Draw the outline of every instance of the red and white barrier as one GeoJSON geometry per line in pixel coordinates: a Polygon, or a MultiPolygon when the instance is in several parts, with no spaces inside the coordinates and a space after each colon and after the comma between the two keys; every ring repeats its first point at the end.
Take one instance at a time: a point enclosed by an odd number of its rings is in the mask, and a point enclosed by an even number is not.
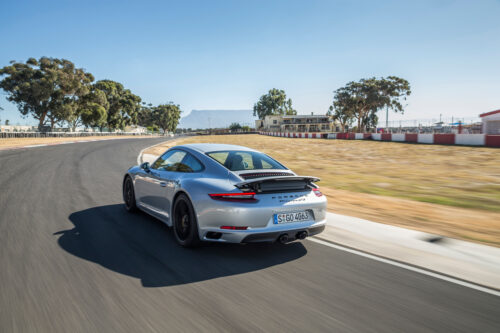
{"type": "Polygon", "coordinates": [[[486,135],[485,141],[485,145],[491,147],[500,147],[500,135],[486,135]]]}
{"type": "Polygon", "coordinates": [[[316,138],[335,139],[354,140],[369,139],[377,141],[386,141],[429,144],[454,145],[482,146],[495,147],[500,147],[500,135],[470,134],[464,134],[442,133],[431,134],[425,133],[421,134],[413,133],[400,133],[396,134],[388,133],[309,133],[284,132],[259,132],[264,135],[293,138],[316,138]]]}
{"type": "Polygon", "coordinates": [[[439,144],[454,145],[455,143],[455,134],[450,134],[452,133],[448,134],[434,134],[434,142],[435,144],[439,144]]]}
{"type": "Polygon", "coordinates": [[[399,142],[405,142],[406,135],[403,133],[401,134],[392,134],[392,141],[399,142]]]}
{"type": "Polygon", "coordinates": [[[455,144],[462,145],[471,145],[484,146],[485,144],[485,135],[483,134],[456,134],[455,139],[455,144]]]}
{"type": "Polygon", "coordinates": [[[355,133],[355,139],[357,140],[364,139],[364,133],[355,133]]]}
{"type": "Polygon", "coordinates": [[[418,134],[417,138],[417,142],[419,143],[432,144],[434,143],[434,134],[418,134]]]}

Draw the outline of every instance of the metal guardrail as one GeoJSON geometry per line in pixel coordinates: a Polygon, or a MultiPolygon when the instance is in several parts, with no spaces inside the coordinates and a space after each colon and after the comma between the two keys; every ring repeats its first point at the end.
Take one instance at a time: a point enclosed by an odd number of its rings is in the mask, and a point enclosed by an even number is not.
{"type": "Polygon", "coordinates": [[[5,138],[41,138],[50,137],[63,138],[78,137],[101,136],[148,136],[155,137],[166,136],[162,134],[134,133],[136,132],[0,132],[0,139],[5,138]]]}

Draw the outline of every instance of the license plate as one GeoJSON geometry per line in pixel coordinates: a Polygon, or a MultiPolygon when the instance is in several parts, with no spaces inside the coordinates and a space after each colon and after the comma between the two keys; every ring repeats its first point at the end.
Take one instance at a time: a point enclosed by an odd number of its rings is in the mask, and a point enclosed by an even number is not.
{"type": "Polygon", "coordinates": [[[282,213],[274,214],[274,224],[292,223],[296,222],[300,222],[310,220],[310,216],[308,212],[306,211],[299,211],[301,212],[282,213]]]}

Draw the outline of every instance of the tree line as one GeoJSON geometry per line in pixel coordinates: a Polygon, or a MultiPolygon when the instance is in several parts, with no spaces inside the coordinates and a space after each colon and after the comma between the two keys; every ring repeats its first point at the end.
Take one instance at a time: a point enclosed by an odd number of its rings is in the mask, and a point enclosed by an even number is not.
{"type": "Polygon", "coordinates": [[[94,82],[94,76],[81,68],[77,68],[70,60],[45,57],[39,59],[29,58],[26,63],[11,61],[10,65],[0,68],[0,86],[7,94],[7,100],[15,103],[23,116],[30,115],[37,120],[39,130],[45,130],[48,126],[52,131],[56,125],[66,124],[74,130],[79,126],[102,129],[106,128],[111,131],[122,129],[130,125],[138,125],[147,127],[151,130],[175,131],[179,121],[181,112],[180,107],[172,102],[155,106],[143,102],[141,98],[124,87],[121,83],[110,80],[101,80],[94,82]]]}
{"type": "MultiPolygon", "coordinates": [[[[376,78],[362,79],[356,82],[352,81],[348,83],[344,86],[334,91],[333,102],[329,107],[326,114],[331,117],[340,124],[342,132],[345,132],[353,123],[357,123],[356,132],[363,132],[370,128],[376,128],[378,121],[378,117],[377,113],[381,110],[385,109],[403,113],[404,111],[404,102],[411,93],[410,83],[406,80],[395,76],[389,76],[385,78],[376,78]]],[[[273,88],[266,94],[260,97],[259,101],[254,106],[254,116],[264,119],[268,115],[295,115],[298,113],[293,109],[291,99],[287,99],[285,91],[273,88]]]]}

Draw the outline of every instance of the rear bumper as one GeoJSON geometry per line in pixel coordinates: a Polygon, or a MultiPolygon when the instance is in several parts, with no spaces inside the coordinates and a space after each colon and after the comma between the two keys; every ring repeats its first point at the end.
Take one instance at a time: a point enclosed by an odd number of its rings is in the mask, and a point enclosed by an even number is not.
{"type": "Polygon", "coordinates": [[[327,202],[325,196],[317,197],[312,191],[307,192],[294,192],[270,194],[260,194],[256,196],[258,200],[252,203],[218,201],[212,199],[208,199],[195,201],[195,209],[197,216],[199,236],[201,240],[232,243],[267,242],[274,242],[280,235],[287,233],[290,240],[296,239],[296,233],[302,231],[312,235],[322,231],[326,222],[326,212],[327,202]],[[294,212],[307,211],[311,213],[309,221],[275,224],[274,215],[280,213],[294,212]],[[242,227],[243,230],[235,230],[221,229],[221,226],[227,226],[242,227]]]}
{"type": "Polygon", "coordinates": [[[252,234],[245,237],[241,242],[244,243],[270,242],[275,242],[282,234],[287,234],[290,241],[297,239],[296,235],[300,232],[306,231],[308,236],[312,236],[321,233],[325,228],[325,224],[322,225],[309,227],[310,228],[304,228],[285,231],[280,232],[258,233],[252,234]]]}
{"type": "Polygon", "coordinates": [[[297,233],[304,231],[307,233],[307,236],[312,236],[320,233],[325,230],[326,220],[316,222],[295,223],[288,225],[273,225],[272,227],[244,230],[237,230],[231,231],[216,229],[209,230],[200,238],[205,241],[235,243],[248,243],[275,242],[282,234],[287,234],[290,242],[296,239],[297,233]],[[218,237],[213,238],[214,234],[218,237]]]}

